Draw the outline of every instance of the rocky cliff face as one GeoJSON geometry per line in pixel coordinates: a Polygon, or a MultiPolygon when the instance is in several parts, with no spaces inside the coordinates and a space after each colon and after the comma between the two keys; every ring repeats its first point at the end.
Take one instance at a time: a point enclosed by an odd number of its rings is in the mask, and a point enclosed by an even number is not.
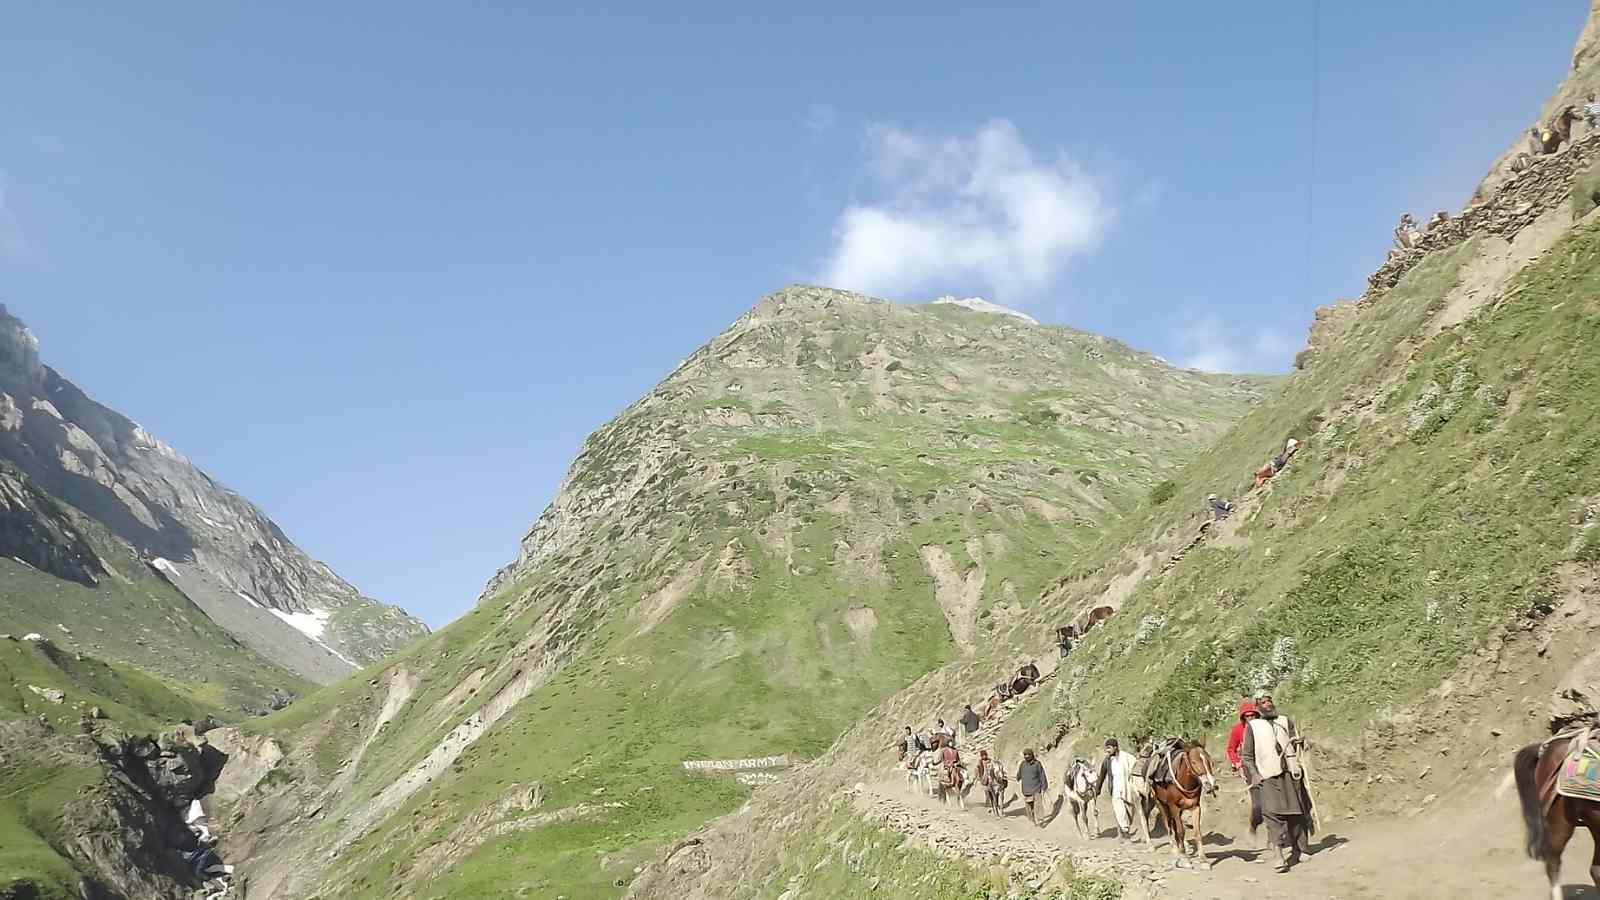
{"type": "MultiPolygon", "coordinates": [[[[191,464],[186,458],[127,418],[94,401],[64,377],[40,361],[38,343],[22,322],[0,307],[0,457],[14,466],[35,490],[73,508],[137,550],[147,563],[251,647],[302,676],[324,682],[381,657],[426,630],[418,620],[365,596],[292,543],[259,509],[191,464]]],[[[89,568],[66,555],[50,570],[64,577],[81,579],[89,568]]]]}

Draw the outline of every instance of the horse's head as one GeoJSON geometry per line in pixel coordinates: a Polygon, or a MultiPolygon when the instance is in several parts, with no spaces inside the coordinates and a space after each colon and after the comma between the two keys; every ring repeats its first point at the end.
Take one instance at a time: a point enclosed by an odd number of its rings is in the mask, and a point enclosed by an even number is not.
{"type": "Polygon", "coordinates": [[[1202,743],[1193,743],[1188,745],[1184,752],[1192,768],[1198,776],[1202,789],[1213,796],[1218,792],[1218,786],[1211,758],[1202,743]]]}

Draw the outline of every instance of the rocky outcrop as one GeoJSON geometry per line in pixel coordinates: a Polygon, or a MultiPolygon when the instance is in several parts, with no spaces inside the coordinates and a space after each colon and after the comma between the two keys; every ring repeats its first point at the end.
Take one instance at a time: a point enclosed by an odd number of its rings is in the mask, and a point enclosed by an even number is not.
{"type": "Polygon", "coordinates": [[[1368,278],[1368,287],[1361,300],[1368,302],[1382,296],[1429,253],[1455,246],[1476,235],[1489,234],[1510,239],[1548,212],[1568,203],[1575,180],[1600,157],[1600,133],[1583,138],[1555,154],[1536,158],[1529,168],[1500,182],[1488,198],[1467,208],[1460,214],[1432,228],[1410,249],[1397,251],[1368,278]]]}
{"type": "MultiPolygon", "coordinates": [[[[33,772],[91,772],[78,789],[64,796],[59,810],[41,806],[37,814],[56,817],[54,848],[80,876],[82,896],[112,900],[189,900],[200,886],[179,854],[195,847],[194,838],[184,824],[180,809],[202,791],[220,768],[221,761],[191,744],[182,747],[168,738],[65,736],[30,721],[0,723],[0,775],[14,765],[33,772]]],[[[10,886],[20,897],[30,896],[30,881],[10,886]]]]}
{"type": "Polygon", "coordinates": [[[106,573],[104,565],[87,541],[77,530],[64,510],[46,495],[34,489],[20,473],[0,467],[0,556],[11,557],[57,577],[92,586],[106,573]]]}
{"type": "MultiPolygon", "coordinates": [[[[417,619],[365,596],[323,564],[310,558],[253,504],[200,471],[189,460],[131,420],[98,403],[40,360],[38,342],[22,323],[0,306],[0,457],[21,471],[35,490],[81,512],[146,558],[176,572],[188,572],[212,587],[213,602],[270,614],[326,649],[331,665],[307,668],[302,658],[267,657],[312,680],[329,681],[360,665],[377,660],[427,630],[417,619]]],[[[14,491],[0,478],[0,541],[15,533],[17,544],[29,544],[14,491]]],[[[51,572],[80,581],[98,574],[81,547],[56,553],[51,572]]],[[[52,543],[75,547],[70,538],[52,543]]]]}

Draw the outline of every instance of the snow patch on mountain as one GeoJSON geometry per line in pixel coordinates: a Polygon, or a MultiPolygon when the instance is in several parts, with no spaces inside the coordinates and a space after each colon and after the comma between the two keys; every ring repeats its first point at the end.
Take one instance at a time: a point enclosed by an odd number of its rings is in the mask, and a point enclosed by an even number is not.
{"type": "Polygon", "coordinates": [[[973,311],[1010,316],[1014,317],[1035,325],[1041,324],[1036,319],[1022,312],[976,297],[972,298],[958,299],[952,296],[944,296],[932,302],[936,304],[942,304],[959,306],[973,311]]]}

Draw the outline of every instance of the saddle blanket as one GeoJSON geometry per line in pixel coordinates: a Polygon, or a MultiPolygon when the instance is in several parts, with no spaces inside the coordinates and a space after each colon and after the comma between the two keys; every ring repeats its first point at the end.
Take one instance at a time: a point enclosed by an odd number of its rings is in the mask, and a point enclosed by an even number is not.
{"type": "Polygon", "coordinates": [[[1600,745],[1592,740],[1580,750],[1573,750],[1563,762],[1557,776],[1556,793],[1562,796],[1600,802],[1600,745]]]}

